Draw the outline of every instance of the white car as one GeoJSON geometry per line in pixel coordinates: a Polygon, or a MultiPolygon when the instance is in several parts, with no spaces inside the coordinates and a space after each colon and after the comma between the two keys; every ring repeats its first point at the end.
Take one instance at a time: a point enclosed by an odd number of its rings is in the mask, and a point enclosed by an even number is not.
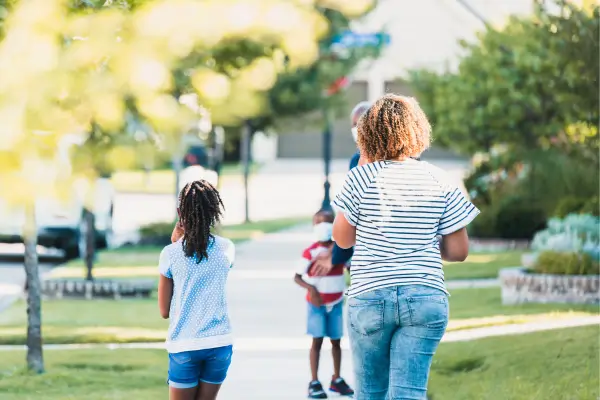
{"type": "MultiPolygon", "coordinates": [[[[86,233],[89,229],[86,214],[90,212],[94,214],[96,237],[96,243],[98,247],[110,247],[113,239],[113,210],[115,191],[109,178],[99,177],[90,188],[89,182],[82,179],[75,182],[67,201],[55,199],[42,195],[37,198],[35,204],[36,221],[38,229],[38,243],[43,246],[63,249],[67,258],[76,258],[84,253],[86,242],[86,233]],[[84,199],[87,186],[91,206],[86,210],[84,199]]],[[[18,243],[23,241],[23,230],[25,219],[24,208],[11,205],[0,195],[0,242],[7,243],[18,243]]],[[[74,135],[63,143],[61,153],[67,163],[69,150],[80,142],[80,137],[74,135]]]]}

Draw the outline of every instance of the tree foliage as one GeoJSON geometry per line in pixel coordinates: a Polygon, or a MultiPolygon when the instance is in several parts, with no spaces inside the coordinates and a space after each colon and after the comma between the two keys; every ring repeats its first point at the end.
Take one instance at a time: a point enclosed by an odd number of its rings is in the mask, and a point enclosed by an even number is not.
{"type": "Polygon", "coordinates": [[[436,139],[439,143],[466,153],[489,150],[496,144],[509,145],[512,150],[560,148],[566,152],[575,152],[597,160],[598,154],[599,95],[598,79],[600,68],[599,45],[600,7],[596,4],[581,8],[566,0],[556,0],[546,7],[543,2],[539,2],[533,17],[511,17],[503,29],[490,28],[479,34],[475,43],[462,43],[464,53],[457,71],[441,73],[427,70],[411,71],[411,80],[422,104],[432,119],[436,139]]]}

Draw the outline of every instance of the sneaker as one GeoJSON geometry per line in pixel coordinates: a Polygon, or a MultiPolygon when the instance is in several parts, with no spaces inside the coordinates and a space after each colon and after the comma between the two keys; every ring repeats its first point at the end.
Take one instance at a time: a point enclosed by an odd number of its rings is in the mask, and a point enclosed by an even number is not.
{"type": "Polygon", "coordinates": [[[323,388],[322,384],[318,381],[314,381],[309,384],[308,391],[308,398],[315,399],[325,399],[328,397],[323,388]]]}
{"type": "Polygon", "coordinates": [[[345,381],[343,378],[339,377],[338,379],[332,380],[330,386],[329,390],[332,392],[337,393],[343,396],[352,396],[354,395],[354,391],[350,387],[345,381]]]}

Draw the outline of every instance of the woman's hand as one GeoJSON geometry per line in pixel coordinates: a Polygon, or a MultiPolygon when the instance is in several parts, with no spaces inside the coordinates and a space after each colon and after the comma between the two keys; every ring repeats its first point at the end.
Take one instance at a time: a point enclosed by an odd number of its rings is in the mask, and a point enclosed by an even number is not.
{"type": "Polygon", "coordinates": [[[323,252],[316,256],[314,263],[312,267],[312,271],[313,275],[318,276],[326,276],[330,272],[332,268],[331,259],[331,252],[330,250],[326,252],[323,252]]]}
{"type": "Polygon", "coordinates": [[[178,221],[175,226],[172,233],[171,238],[172,243],[176,242],[182,238],[184,234],[184,229],[180,221],[178,221]]]}

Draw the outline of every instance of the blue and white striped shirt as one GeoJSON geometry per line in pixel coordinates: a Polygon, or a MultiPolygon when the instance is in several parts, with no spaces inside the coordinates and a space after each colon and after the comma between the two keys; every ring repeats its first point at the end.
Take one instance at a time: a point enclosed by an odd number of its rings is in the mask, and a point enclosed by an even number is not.
{"type": "Polygon", "coordinates": [[[356,244],[351,266],[351,285],[347,293],[351,298],[371,290],[400,285],[426,285],[446,291],[438,237],[450,234],[466,226],[479,214],[479,210],[469,201],[457,186],[450,184],[443,171],[426,162],[410,159],[403,161],[379,161],[354,168],[348,174],[342,189],[332,203],[334,209],[344,214],[349,223],[357,228],[356,244]]]}

